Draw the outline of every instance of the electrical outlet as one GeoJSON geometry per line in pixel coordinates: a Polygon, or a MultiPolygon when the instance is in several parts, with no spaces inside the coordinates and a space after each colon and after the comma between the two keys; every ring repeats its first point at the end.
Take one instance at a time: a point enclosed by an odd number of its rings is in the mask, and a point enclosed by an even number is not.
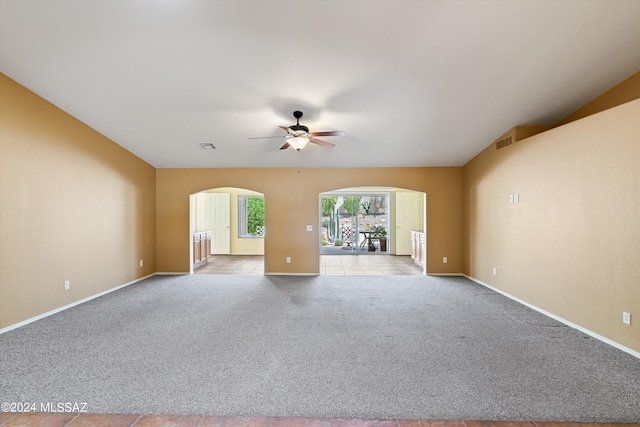
{"type": "Polygon", "coordinates": [[[514,197],[514,202],[517,202],[515,203],[519,202],[519,194],[515,194],[514,197]]]}
{"type": "Polygon", "coordinates": [[[497,268],[495,267],[493,267],[493,275],[497,275],[497,268]]]}
{"type": "Polygon", "coordinates": [[[514,202],[514,195],[510,194],[509,197],[509,202],[512,203],[514,202]]]}
{"type": "Polygon", "coordinates": [[[623,323],[629,325],[631,324],[631,314],[627,312],[623,312],[623,323]]]}
{"type": "Polygon", "coordinates": [[[287,257],[286,260],[287,263],[291,263],[291,257],[287,257]]]}
{"type": "Polygon", "coordinates": [[[447,257],[443,257],[443,263],[447,263],[448,262],[448,258],[447,257]]]}
{"type": "Polygon", "coordinates": [[[139,262],[139,266],[142,267],[143,267],[143,260],[140,260],[139,262]]]}
{"type": "Polygon", "coordinates": [[[313,229],[312,225],[308,225],[307,224],[306,229],[308,232],[313,231],[313,229]]]}
{"type": "Polygon", "coordinates": [[[69,290],[70,288],[70,281],[68,280],[67,279],[64,283],[64,290],[69,290]]]}

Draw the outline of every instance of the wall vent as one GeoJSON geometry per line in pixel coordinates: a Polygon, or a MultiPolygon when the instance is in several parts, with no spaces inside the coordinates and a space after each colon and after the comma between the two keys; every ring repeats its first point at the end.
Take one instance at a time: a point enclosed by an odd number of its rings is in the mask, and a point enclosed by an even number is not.
{"type": "Polygon", "coordinates": [[[499,150],[513,144],[513,137],[511,136],[509,136],[496,142],[496,150],[499,150]]]}

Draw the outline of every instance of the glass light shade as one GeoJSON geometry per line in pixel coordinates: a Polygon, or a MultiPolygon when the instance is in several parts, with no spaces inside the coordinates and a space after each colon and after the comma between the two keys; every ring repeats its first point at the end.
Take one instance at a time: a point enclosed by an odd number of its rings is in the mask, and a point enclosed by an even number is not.
{"type": "Polygon", "coordinates": [[[309,138],[302,136],[296,136],[298,137],[289,138],[287,141],[291,147],[292,146],[295,149],[299,151],[309,142],[309,138]]]}

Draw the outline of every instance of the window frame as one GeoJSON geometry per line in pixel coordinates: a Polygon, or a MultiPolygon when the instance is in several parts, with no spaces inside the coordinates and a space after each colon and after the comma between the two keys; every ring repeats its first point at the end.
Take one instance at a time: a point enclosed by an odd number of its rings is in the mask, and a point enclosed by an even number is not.
{"type": "MultiPolygon", "coordinates": [[[[264,238],[264,234],[262,235],[253,235],[248,233],[247,200],[253,198],[259,198],[264,200],[264,195],[250,194],[239,194],[237,197],[237,207],[238,205],[237,213],[238,221],[237,232],[238,238],[245,239],[243,238],[254,239],[260,239],[264,238]]],[[[263,218],[263,228],[264,226],[264,216],[263,218]]]]}

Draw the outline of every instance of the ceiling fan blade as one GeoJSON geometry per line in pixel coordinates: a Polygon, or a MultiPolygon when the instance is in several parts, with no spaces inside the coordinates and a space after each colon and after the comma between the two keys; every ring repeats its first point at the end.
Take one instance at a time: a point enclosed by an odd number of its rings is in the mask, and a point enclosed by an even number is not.
{"type": "Polygon", "coordinates": [[[293,133],[293,132],[289,127],[283,126],[279,126],[280,128],[284,130],[289,134],[293,133]]]}
{"type": "Polygon", "coordinates": [[[289,135],[283,135],[281,136],[274,136],[256,137],[250,137],[246,139],[261,139],[278,138],[284,138],[288,136],[289,135]]]}
{"type": "Polygon", "coordinates": [[[346,136],[346,134],[342,131],[320,131],[316,132],[311,132],[309,133],[313,136],[346,136]]]}
{"type": "Polygon", "coordinates": [[[332,148],[335,147],[335,144],[330,143],[313,137],[311,138],[310,138],[309,142],[314,143],[321,146],[328,148],[332,148]]]}
{"type": "Polygon", "coordinates": [[[281,150],[282,150],[286,149],[290,147],[290,145],[288,142],[284,144],[280,149],[281,150]]]}

